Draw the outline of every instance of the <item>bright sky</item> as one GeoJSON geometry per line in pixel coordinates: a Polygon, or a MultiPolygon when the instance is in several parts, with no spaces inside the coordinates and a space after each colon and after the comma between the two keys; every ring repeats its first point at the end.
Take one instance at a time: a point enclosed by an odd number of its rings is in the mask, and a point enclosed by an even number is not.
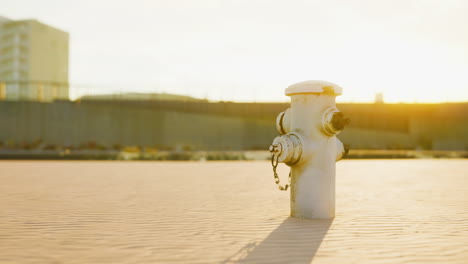
{"type": "Polygon", "coordinates": [[[284,88],[296,82],[314,79],[330,81],[343,86],[344,94],[337,100],[343,102],[372,102],[376,92],[384,92],[385,102],[427,102],[468,101],[468,0],[330,0],[312,1],[290,0],[286,1],[260,0],[127,0],[0,0],[0,15],[15,19],[34,18],[69,32],[71,37],[70,64],[70,80],[73,88],[109,90],[177,93],[215,100],[258,101],[285,101],[284,88]]]}

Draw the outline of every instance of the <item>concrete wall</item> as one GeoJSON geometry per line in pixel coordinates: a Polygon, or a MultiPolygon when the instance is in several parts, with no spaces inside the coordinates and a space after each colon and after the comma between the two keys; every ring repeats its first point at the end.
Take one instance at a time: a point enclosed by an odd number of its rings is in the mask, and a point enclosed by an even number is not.
{"type": "Polygon", "coordinates": [[[109,105],[83,105],[65,102],[48,103],[26,102],[0,102],[0,141],[29,142],[41,139],[44,143],[65,146],[77,146],[91,141],[109,147],[118,144],[122,146],[130,146],[134,145],[168,147],[175,148],[188,147],[194,149],[241,149],[266,148],[276,133],[275,128],[270,122],[242,117],[227,117],[219,115],[209,115],[197,113],[191,113],[145,108],[137,108],[129,106],[109,105]]]}
{"type": "MultiPolygon", "coordinates": [[[[117,144],[123,146],[156,146],[160,148],[184,148],[204,150],[222,150],[267,149],[273,138],[278,135],[274,125],[276,114],[288,106],[275,104],[268,105],[248,104],[231,105],[224,107],[204,102],[197,112],[182,104],[179,109],[168,103],[166,108],[155,104],[139,104],[120,102],[110,102],[76,103],[67,101],[50,103],[28,102],[13,102],[5,101],[0,103],[0,141],[20,143],[41,140],[46,144],[52,144],[60,146],[77,146],[91,142],[108,147],[117,144]],[[213,107],[217,111],[207,111],[213,107]]],[[[377,111],[372,105],[345,105],[339,106],[352,120],[351,126],[338,136],[353,148],[378,149],[415,149],[464,150],[468,149],[468,139],[467,104],[435,108],[430,107],[422,111],[423,106],[418,106],[410,111],[402,110],[397,111],[390,106],[377,111]]]]}

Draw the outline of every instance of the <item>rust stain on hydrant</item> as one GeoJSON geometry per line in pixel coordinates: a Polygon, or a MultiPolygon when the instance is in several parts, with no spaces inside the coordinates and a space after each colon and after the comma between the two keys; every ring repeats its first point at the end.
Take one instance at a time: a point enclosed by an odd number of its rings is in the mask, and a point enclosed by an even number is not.
{"type": "MultiPolygon", "coordinates": [[[[284,93],[291,98],[291,107],[278,115],[276,122],[277,131],[282,135],[275,138],[270,148],[272,155],[272,162],[276,183],[279,184],[279,179],[276,172],[277,163],[281,162],[291,167],[290,177],[291,185],[291,216],[301,218],[333,218],[335,214],[335,162],[341,159],[348,151],[336,136],[350,121],[336,107],[335,98],[342,93],[342,88],[335,84],[323,81],[306,81],[289,86],[284,93]]],[[[280,186],[280,190],[288,190],[288,185],[280,186]]]]}

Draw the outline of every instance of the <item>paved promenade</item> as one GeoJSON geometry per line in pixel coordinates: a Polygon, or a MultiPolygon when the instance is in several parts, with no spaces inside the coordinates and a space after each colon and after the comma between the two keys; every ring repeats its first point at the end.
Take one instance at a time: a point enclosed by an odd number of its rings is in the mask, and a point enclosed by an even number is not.
{"type": "MultiPolygon", "coordinates": [[[[427,159],[423,160],[343,160],[337,164],[337,217],[333,220],[302,220],[289,217],[289,193],[276,190],[269,162],[130,162],[108,161],[0,161],[0,263],[256,263],[468,263],[468,160],[456,159],[450,160],[427,159]]],[[[280,171],[281,180],[286,180],[287,169],[283,166],[280,171]]]]}

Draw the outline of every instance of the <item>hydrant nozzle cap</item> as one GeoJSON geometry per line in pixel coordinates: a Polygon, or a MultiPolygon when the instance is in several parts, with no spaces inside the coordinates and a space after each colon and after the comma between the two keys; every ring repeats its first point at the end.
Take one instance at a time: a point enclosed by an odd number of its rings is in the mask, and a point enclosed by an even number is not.
{"type": "Polygon", "coordinates": [[[324,81],[316,80],[310,80],[294,84],[285,89],[285,95],[289,96],[295,94],[307,94],[311,93],[316,94],[327,94],[336,96],[342,94],[342,88],[334,83],[324,81]]]}

